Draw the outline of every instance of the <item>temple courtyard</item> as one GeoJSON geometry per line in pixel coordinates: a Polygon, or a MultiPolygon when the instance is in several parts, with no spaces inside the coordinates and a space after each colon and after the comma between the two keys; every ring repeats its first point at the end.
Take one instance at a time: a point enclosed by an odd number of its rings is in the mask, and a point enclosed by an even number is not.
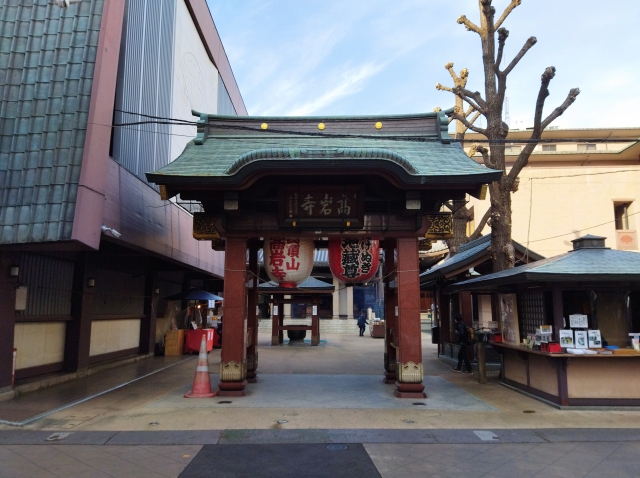
{"type": "MultiPolygon", "coordinates": [[[[318,347],[296,344],[270,345],[270,334],[260,332],[258,382],[248,385],[246,397],[182,398],[191,388],[198,356],[160,357],[135,361],[120,367],[97,370],[86,378],[66,381],[63,375],[47,379],[58,384],[0,401],[0,477],[104,476],[187,477],[214,476],[347,476],[351,477],[490,476],[636,476],[640,444],[639,409],[582,409],[560,410],[499,385],[495,376],[486,385],[477,384],[477,376],[452,372],[450,364],[440,360],[427,330],[422,331],[426,399],[399,399],[393,396],[394,386],[383,384],[383,340],[359,336],[354,322],[354,334],[324,334],[318,347]]],[[[212,386],[216,390],[220,352],[217,348],[208,354],[212,386]]],[[[38,388],[43,382],[23,383],[18,389],[38,388]]]]}

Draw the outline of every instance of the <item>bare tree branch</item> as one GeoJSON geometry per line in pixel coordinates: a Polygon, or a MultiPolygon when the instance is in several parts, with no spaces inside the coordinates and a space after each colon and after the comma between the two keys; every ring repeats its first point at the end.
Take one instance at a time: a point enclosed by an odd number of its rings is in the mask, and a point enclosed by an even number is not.
{"type": "Polygon", "coordinates": [[[481,29],[473,23],[467,19],[466,15],[462,15],[458,18],[457,23],[465,25],[466,29],[469,31],[473,31],[481,35],[481,29]]]}
{"type": "Polygon", "coordinates": [[[487,105],[485,100],[481,96],[480,92],[473,92],[462,87],[456,85],[451,91],[474,107],[476,110],[484,112],[487,105]]]}
{"type": "Polygon", "coordinates": [[[511,12],[512,11],[518,6],[521,4],[521,0],[512,0],[510,4],[505,10],[501,16],[495,24],[495,28],[498,29],[511,12]]]}
{"type": "Polygon", "coordinates": [[[497,56],[495,66],[496,73],[498,73],[501,62],[503,55],[505,43],[509,35],[509,31],[504,28],[500,28],[497,32],[498,36],[499,47],[497,56]]]}
{"type": "Polygon", "coordinates": [[[453,93],[453,88],[445,86],[439,83],[436,84],[436,89],[439,90],[448,91],[453,93]]]}
{"type": "Polygon", "coordinates": [[[537,43],[537,37],[530,37],[525,43],[520,51],[507,67],[504,71],[503,71],[498,74],[506,77],[513,69],[527,52],[531,48],[537,43]]]}
{"type": "Polygon", "coordinates": [[[485,226],[491,216],[492,209],[490,205],[483,217],[477,226],[474,232],[468,237],[468,243],[480,237],[485,226]]]}
{"type": "Polygon", "coordinates": [[[579,88],[572,88],[567,97],[563,103],[558,107],[542,122],[541,126],[543,130],[548,127],[550,123],[563,114],[568,108],[576,99],[580,92],[579,88]]]}
{"type": "MultiPolygon", "coordinates": [[[[565,101],[558,107],[542,122],[542,114],[545,101],[549,94],[548,85],[555,75],[555,67],[548,67],[543,74],[541,78],[541,85],[536,105],[534,122],[534,126],[530,140],[537,140],[541,139],[543,130],[550,125],[550,123],[563,114],[576,99],[580,92],[578,88],[571,89],[565,101]]],[[[510,180],[514,180],[525,166],[528,164],[529,157],[536,147],[537,143],[528,143],[522,150],[508,175],[510,180]]]]}
{"type": "Polygon", "coordinates": [[[483,159],[483,163],[488,167],[492,169],[497,169],[495,164],[491,162],[491,157],[489,153],[489,151],[485,146],[481,145],[477,145],[476,148],[476,152],[480,153],[482,155],[483,159]]]}
{"type": "Polygon", "coordinates": [[[454,113],[450,116],[454,119],[458,121],[471,130],[486,136],[487,132],[485,129],[479,128],[470,123],[463,115],[463,114],[454,113]]]}
{"type": "Polygon", "coordinates": [[[476,112],[476,114],[471,118],[470,123],[472,124],[476,123],[475,122],[481,114],[480,112],[476,112]]]}

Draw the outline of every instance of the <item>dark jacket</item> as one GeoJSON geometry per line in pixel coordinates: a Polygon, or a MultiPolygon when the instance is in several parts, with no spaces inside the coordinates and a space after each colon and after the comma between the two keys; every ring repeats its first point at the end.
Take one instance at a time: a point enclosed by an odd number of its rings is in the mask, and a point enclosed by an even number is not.
{"type": "Polygon", "coordinates": [[[462,321],[457,321],[456,324],[456,333],[457,343],[461,345],[466,345],[467,343],[467,331],[466,324],[462,321]]]}
{"type": "Polygon", "coordinates": [[[368,324],[364,315],[362,315],[358,318],[357,325],[360,327],[365,327],[366,324],[368,324]]]}

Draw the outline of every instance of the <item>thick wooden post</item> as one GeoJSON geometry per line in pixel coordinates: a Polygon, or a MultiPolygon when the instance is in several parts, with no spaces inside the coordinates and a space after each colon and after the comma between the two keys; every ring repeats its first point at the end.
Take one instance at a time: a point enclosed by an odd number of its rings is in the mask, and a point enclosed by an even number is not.
{"type": "Polygon", "coordinates": [[[486,343],[482,341],[482,342],[476,342],[477,350],[476,358],[477,356],[478,374],[478,383],[483,384],[487,384],[486,369],[486,343]]]}
{"type": "MultiPolygon", "coordinates": [[[[564,328],[563,313],[564,315],[563,307],[562,290],[560,285],[554,285],[552,290],[553,312],[553,324],[555,341],[560,342],[559,337],[559,331],[564,328]]],[[[561,406],[569,406],[568,395],[568,391],[567,368],[569,361],[566,359],[562,359],[558,361],[557,373],[558,389],[558,394],[561,406]]]]}
{"type": "Polygon", "coordinates": [[[384,360],[385,376],[384,383],[389,384],[395,384],[396,380],[396,353],[394,336],[396,332],[396,313],[397,299],[396,290],[390,287],[390,283],[396,278],[395,269],[395,240],[388,240],[385,246],[385,265],[384,296],[385,318],[384,360]]]}
{"type": "Polygon", "coordinates": [[[271,317],[272,323],[272,333],[271,346],[277,346],[280,342],[279,337],[280,333],[279,324],[279,317],[281,305],[278,301],[277,296],[278,295],[274,295],[272,301],[271,317]]]}
{"type": "Polygon", "coordinates": [[[258,245],[256,240],[249,241],[249,267],[251,287],[248,292],[247,322],[248,336],[249,342],[247,348],[247,382],[252,383],[257,383],[258,353],[257,347],[258,335],[258,328],[259,324],[258,319],[258,279],[259,275],[258,252],[258,245]]]}
{"type": "Polygon", "coordinates": [[[96,276],[96,271],[92,262],[90,253],[85,253],[82,259],[74,264],[73,287],[71,310],[72,320],[67,323],[65,341],[64,362],[66,371],[74,372],[88,369],[89,361],[92,319],[94,312],[94,286],[89,287],[89,279],[100,280],[96,276]]]}
{"type": "Polygon", "coordinates": [[[418,251],[418,238],[399,238],[397,242],[397,284],[398,302],[397,335],[395,339],[397,343],[397,365],[396,374],[397,378],[395,395],[400,398],[426,398],[424,391],[421,334],[420,311],[420,301],[418,251]]]}
{"type": "Polygon", "coordinates": [[[226,241],[225,256],[223,335],[220,368],[219,396],[246,396],[245,390],[247,369],[246,352],[247,329],[246,308],[246,264],[247,242],[246,238],[228,238],[226,241]]]}
{"type": "Polygon", "coordinates": [[[15,329],[15,307],[17,278],[10,277],[10,270],[12,266],[18,266],[17,256],[13,262],[13,256],[6,253],[0,253],[0,391],[12,388],[13,353],[15,329]]]}
{"type": "Polygon", "coordinates": [[[311,343],[312,346],[318,346],[320,341],[319,313],[319,300],[315,297],[312,302],[312,320],[311,343]]]}

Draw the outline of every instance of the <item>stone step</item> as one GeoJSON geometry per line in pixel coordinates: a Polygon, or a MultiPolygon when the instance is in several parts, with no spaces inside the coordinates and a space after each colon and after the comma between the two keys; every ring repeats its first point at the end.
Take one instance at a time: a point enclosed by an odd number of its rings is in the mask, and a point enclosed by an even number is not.
{"type": "MultiPolygon", "coordinates": [[[[359,330],[355,319],[333,319],[329,320],[323,318],[320,322],[320,334],[326,333],[353,334],[358,334],[359,330]]],[[[311,319],[286,319],[283,325],[311,325],[311,319]]],[[[259,323],[259,332],[263,332],[270,333],[272,324],[270,319],[262,319],[259,323]]]]}

